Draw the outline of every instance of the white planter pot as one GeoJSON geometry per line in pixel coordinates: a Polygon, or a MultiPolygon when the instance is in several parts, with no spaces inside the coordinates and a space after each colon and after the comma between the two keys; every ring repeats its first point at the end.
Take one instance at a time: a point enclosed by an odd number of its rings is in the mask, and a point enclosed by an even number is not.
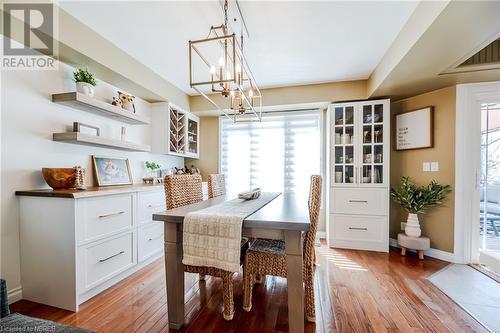
{"type": "Polygon", "coordinates": [[[81,93],[88,96],[93,97],[94,93],[94,86],[88,83],[84,82],[76,82],[76,86],[77,92],[81,93]]]}
{"type": "Polygon", "coordinates": [[[414,214],[410,213],[407,220],[405,229],[405,233],[407,236],[414,237],[420,237],[421,235],[421,231],[417,214],[414,214]]]}

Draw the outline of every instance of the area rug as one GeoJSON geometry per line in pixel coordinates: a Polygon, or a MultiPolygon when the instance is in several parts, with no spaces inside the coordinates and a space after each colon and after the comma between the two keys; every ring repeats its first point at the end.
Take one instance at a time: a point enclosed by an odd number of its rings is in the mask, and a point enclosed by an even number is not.
{"type": "Polygon", "coordinates": [[[451,264],[427,278],[432,283],[491,332],[500,333],[500,320],[498,320],[500,312],[500,284],[486,275],[467,265],[451,264]]]}
{"type": "Polygon", "coordinates": [[[16,313],[0,319],[0,332],[44,332],[67,333],[95,333],[92,331],[78,328],[66,325],[59,324],[55,322],[26,316],[16,313]]]}

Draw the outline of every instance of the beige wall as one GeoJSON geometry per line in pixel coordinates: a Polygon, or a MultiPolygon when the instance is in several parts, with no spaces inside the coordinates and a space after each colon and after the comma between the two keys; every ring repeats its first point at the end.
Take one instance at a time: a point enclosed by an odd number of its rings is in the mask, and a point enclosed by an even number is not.
{"type": "Polygon", "coordinates": [[[186,164],[190,166],[195,165],[200,169],[203,179],[206,180],[208,174],[218,173],[219,153],[219,117],[200,117],[200,155],[198,160],[192,159],[186,159],[186,164]]]}
{"type": "MultiPolygon", "coordinates": [[[[321,84],[315,84],[264,89],[261,90],[263,101],[263,106],[294,105],[311,103],[341,101],[367,99],[366,84],[366,80],[358,80],[356,81],[349,81],[333,82],[321,84]]],[[[204,96],[189,96],[190,111],[194,112],[214,110],[214,106],[203,97],[204,96]]],[[[226,105],[223,97],[219,95],[211,96],[220,106],[226,105]]]]}
{"type": "MultiPolygon", "coordinates": [[[[419,185],[425,185],[434,179],[444,184],[450,184],[454,190],[455,164],[455,119],[456,97],[456,87],[452,86],[409,98],[392,104],[390,113],[394,114],[427,106],[434,106],[434,148],[403,151],[391,151],[391,187],[399,187],[400,176],[408,176],[419,185]],[[423,161],[428,162],[435,161],[439,162],[439,172],[422,172],[422,165],[423,161]]],[[[423,234],[429,236],[431,240],[431,247],[437,249],[453,253],[454,241],[454,195],[452,191],[442,206],[430,209],[426,214],[420,215],[422,230],[423,234]]],[[[396,204],[391,202],[390,233],[391,238],[396,238],[400,228],[401,222],[406,220],[407,214],[396,204]]]]}

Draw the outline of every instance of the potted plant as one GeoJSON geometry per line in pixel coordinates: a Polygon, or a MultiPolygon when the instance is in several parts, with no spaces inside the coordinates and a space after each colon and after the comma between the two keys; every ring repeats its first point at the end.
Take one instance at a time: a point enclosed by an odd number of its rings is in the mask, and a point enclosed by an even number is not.
{"type": "Polygon", "coordinates": [[[158,171],[161,167],[160,165],[154,162],[152,162],[146,161],[145,164],[146,168],[150,170],[148,173],[149,173],[148,177],[153,177],[157,176],[157,169],[158,171]]]}
{"type": "Polygon", "coordinates": [[[451,190],[450,185],[443,185],[434,180],[426,186],[419,187],[415,184],[407,177],[402,177],[399,191],[398,191],[391,187],[391,196],[394,201],[402,206],[409,213],[405,229],[405,234],[411,237],[420,237],[421,233],[418,216],[419,213],[424,213],[429,208],[435,206],[440,205],[445,197],[451,190]]]}
{"type": "Polygon", "coordinates": [[[76,81],[76,86],[77,92],[87,95],[91,97],[94,95],[94,88],[96,85],[96,81],[94,76],[95,75],[91,73],[86,69],[78,69],[73,72],[73,76],[75,83],[76,81]]]}

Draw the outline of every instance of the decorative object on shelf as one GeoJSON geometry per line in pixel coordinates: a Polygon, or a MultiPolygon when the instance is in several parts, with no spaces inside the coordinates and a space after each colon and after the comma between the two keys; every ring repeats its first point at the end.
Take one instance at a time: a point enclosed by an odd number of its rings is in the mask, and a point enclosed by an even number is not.
{"type": "Polygon", "coordinates": [[[217,108],[228,118],[234,122],[260,121],[262,117],[262,98],[261,93],[251,72],[243,52],[244,33],[249,35],[243,20],[241,11],[238,6],[239,17],[232,18],[231,22],[238,22],[241,26],[239,43],[235,33],[229,33],[230,27],[228,23],[228,0],[224,0],[224,24],[211,26],[207,37],[199,40],[189,41],[189,62],[190,86],[217,108]],[[223,96],[228,105],[220,106],[204,91],[203,86],[207,87],[213,93],[217,93],[223,96]],[[219,50],[220,56],[216,65],[214,56],[205,50],[219,50]]]}
{"type": "Polygon", "coordinates": [[[419,237],[421,233],[418,216],[418,213],[424,213],[429,208],[435,206],[440,205],[447,195],[451,190],[450,185],[440,185],[437,181],[433,180],[426,186],[419,187],[410,180],[409,177],[402,177],[401,181],[400,190],[398,191],[391,187],[391,196],[394,201],[402,206],[409,214],[405,230],[406,235],[413,237],[419,237]]]}
{"type": "Polygon", "coordinates": [[[109,157],[96,156],[92,156],[94,172],[96,180],[98,186],[123,185],[132,185],[132,178],[129,161],[127,158],[109,157]]]}
{"type": "Polygon", "coordinates": [[[86,69],[78,69],[73,72],[73,77],[76,84],[76,88],[78,92],[88,96],[93,97],[94,93],[94,88],[97,84],[93,74],[86,69]]]}
{"type": "Polygon", "coordinates": [[[84,180],[84,175],[85,171],[81,166],[76,166],[72,168],[42,168],[42,174],[44,179],[48,185],[54,189],[70,189],[74,188],[79,189],[85,189],[84,180]]]}
{"type": "Polygon", "coordinates": [[[395,115],[395,128],[396,134],[395,149],[399,150],[420,149],[433,147],[433,131],[434,133],[433,124],[433,107],[429,106],[421,109],[409,111],[398,114],[395,115]]]}
{"type": "Polygon", "coordinates": [[[200,174],[200,172],[199,168],[198,168],[194,165],[192,165],[190,170],[190,174],[194,175],[196,174],[200,174]]]}
{"type": "Polygon", "coordinates": [[[121,107],[123,106],[122,103],[121,99],[117,97],[112,97],[112,102],[111,104],[115,106],[121,107]]]}
{"type": "Polygon", "coordinates": [[[91,135],[100,136],[100,128],[95,126],[90,125],[78,122],[73,122],[73,132],[86,134],[91,135]]]}
{"type": "Polygon", "coordinates": [[[118,91],[118,95],[119,99],[121,102],[121,107],[126,110],[136,113],[136,111],[134,103],[135,97],[131,95],[126,94],[122,92],[118,91]]]}
{"type": "Polygon", "coordinates": [[[161,167],[161,165],[157,164],[158,163],[146,161],[145,164],[146,168],[149,169],[149,174],[148,176],[152,178],[157,177],[158,177],[159,171],[159,170],[161,167]]]}

